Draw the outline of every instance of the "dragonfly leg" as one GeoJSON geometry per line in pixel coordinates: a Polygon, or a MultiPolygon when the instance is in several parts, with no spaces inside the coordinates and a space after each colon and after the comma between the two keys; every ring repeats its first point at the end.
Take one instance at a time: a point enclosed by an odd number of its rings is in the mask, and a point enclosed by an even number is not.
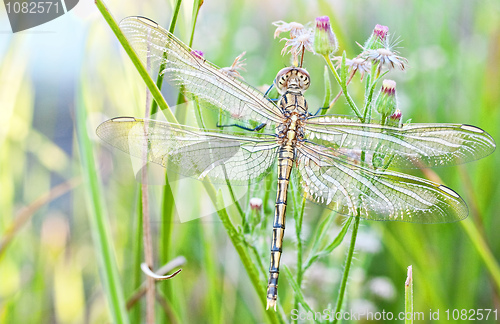
{"type": "Polygon", "coordinates": [[[290,176],[291,169],[293,164],[293,148],[286,147],[279,153],[280,157],[278,163],[278,184],[275,208],[275,215],[273,223],[273,234],[271,244],[271,255],[269,273],[269,278],[267,292],[267,309],[272,308],[276,309],[279,269],[285,226],[285,218],[287,199],[287,192],[290,176]]]}
{"type": "Polygon", "coordinates": [[[249,131],[258,131],[265,127],[266,125],[266,123],[263,123],[259,125],[254,128],[250,128],[240,125],[236,124],[220,125],[217,122],[216,126],[221,128],[226,127],[236,127],[249,131]]]}
{"type": "Polygon", "coordinates": [[[269,98],[268,95],[274,86],[274,82],[267,90],[264,95],[268,100],[275,103],[279,101],[281,99],[279,98],[269,98]]]}
{"type": "Polygon", "coordinates": [[[318,109],[314,114],[310,114],[313,116],[317,116],[320,112],[324,112],[323,111],[328,109],[330,107],[326,106],[328,107],[322,107],[318,108],[318,109]]]}
{"type": "Polygon", "coordinates": [[[267,90],[264,95],[265,96],[267,97],[269,93],[272,89],[274,86],[274,82],[267,90]]]}

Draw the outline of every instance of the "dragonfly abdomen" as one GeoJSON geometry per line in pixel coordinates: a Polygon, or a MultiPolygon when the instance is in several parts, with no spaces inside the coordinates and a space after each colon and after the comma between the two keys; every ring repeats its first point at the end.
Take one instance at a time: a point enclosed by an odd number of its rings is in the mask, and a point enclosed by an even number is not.
{"type": "Polygon", "coordinates": [[[279,267],[282,250],[282,246],[285,227],[285,220],[287,201],[287,192],[294,155],[294,148],[290,145],[285,145],[280,148],[278,155],[278,179],[277,194],[275,206],[275,214],[273,224],[273,233],[271,245],[271,258],[269,272],[269,277],[267,293],[267,308],[272,307],[276,308],[277,292],[279,272],[279,267]]]}

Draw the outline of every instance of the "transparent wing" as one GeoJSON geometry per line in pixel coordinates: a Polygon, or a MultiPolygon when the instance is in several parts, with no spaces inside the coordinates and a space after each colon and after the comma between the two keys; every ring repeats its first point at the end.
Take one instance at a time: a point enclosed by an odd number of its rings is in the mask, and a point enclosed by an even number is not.
{"type": "Polygon", "coordinates": [[[365,161],[376,167],[386,167],[390,162],[390,167],[414,168],[419,167],[450,166],[475,160],[487,156],[495,150],[495,142],[491,136],[483,130],[474,126],[454,124],[412,124],[404,125],[400,128],[384,126],[373,124],[362,124],[351,118],[338,116],[311,117],[307,121],[305,129],[306,138],[321,145],[333,148],[340,154],[348,155],[352,159],[361,159],[361,152],[365,151],[365,161]]]}
{"type": "Polygon", "coordinates": [[[170,33],[151,20],[141,17],[128,17],[121,21],[120,27],[132,46],[143,62],[144,66],[149,66],[154,69],[161,69],[160,71],[170,83],[176,86],[182,86],[192,97],[207,103],[225,110],[232,118],[246,120],[254,120],[262,123],[279,122],[282,116],[278,107],[266,99],[262,93],[249,85],[223,72],[216,66],[201,57],[170,33]]]}
{"type": "Polygon", "coordinates": [[[308,143],[298,147],[298,168],[306,195],[309,199],[325,205],[329,208],[345,215],[355,215],[359,213],[360,217],[371,220],[393,220],[417,223],[442,223],[458,221],[468,217],[468,208],[462,198],[455,192],[449,188],[423,179],[400,173],[370,169],[352,164],[331,154],[323,147],[308,143]]]}
{"type": "Polygon", "coordinates": [[[120,117],[103,122],[97,129],[97,135],[107,143],[133,156],[142,158],[144,149],[147,149],[147,160],[166,167],[169,162],[174,163],[178,168],[179,173],[186,176],[202,178],[207,177],[216,182],[225,183],[226,179],[231,180],[235,183],[242,183],[246,184],[250,181],[255,181],[268,172],[275,161],[278,147],[274,136],[258,134],[262,138],[240,137],[226,134],[206,132],[194,128],[157,121],[138,119],[131,117],[120,117]]]}

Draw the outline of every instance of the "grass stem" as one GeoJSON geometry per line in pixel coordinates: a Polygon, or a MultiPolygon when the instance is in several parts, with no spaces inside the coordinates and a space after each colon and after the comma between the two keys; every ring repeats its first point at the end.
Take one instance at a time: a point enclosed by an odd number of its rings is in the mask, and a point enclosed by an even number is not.
{"type": "MultiPolygon", "coordinates": [[[[353,257],[354,253],[357,234],[359,226],[360,219],[359,215],[354,217],[354,221],[352,229],[351,238],[350,244],[347,256],[343,275],[339,292],[339,296],[336,304],[335,315],[341,311],[345,294],[349,272],[353,257]]],[[[333,323],[338,323],[338,319],[334,319],[333,323]]]]}
{"type": "Polygon", "coordinates": [[[411,264],[408,268],[408,272],[407,277],[405,284],[405,324],[412,324],[413,322],[413,283],[412,268],[411,264]]]}
{"type": "Polygon", "coordinates": [[[95,159],[93,154],[92,147],[86,127],[87,117],[86,109],[82,99],[77,99],[76,118],[76,127],[81,166],[84,182],[87,204],[87,213],[93,239],[95,254],[97,256],[104,293],[108,303],[108,308],[112,318],[112,323],[129,323],[129,319],[125,306],[125,302],[117,265],[113,240],[110,229],[101,186],[95,164],[95,159]]]}

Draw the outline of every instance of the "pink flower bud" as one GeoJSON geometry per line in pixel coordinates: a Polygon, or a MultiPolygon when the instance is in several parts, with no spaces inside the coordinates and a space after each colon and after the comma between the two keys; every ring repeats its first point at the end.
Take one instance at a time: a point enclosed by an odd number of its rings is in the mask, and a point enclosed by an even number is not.
{"type": "Polygon", "coordinates": [[[397,101],[396,98],[396,82],[392,80],[384,80],[379,94],[375,102],[375,106],[378,112],[382,115],[384,119],[393,114],[396,110],[397,101]]]}
{"type": "Polygon", "coordinates": [[[385,26],[377,24],[374,29],[373,32],[374,36],[378,37],[381,41],[385,40],[386,37],[388,33],[389,29],[387,26],[385,26]]]}
{"type": "Polygon", "coordinates": [[[255,198],[251,198],[249,202],[251,209],[254,210],[260,211],[262,208],[263,203],[262,199],[253,197],[255,198]]]}
{"type": "Polygon", "coordinates": [[[389,118],[387,122],[389,126],[397,127],[401,127],[402,114],[400,110],[398,109],[397,108],[393,114],[389,116],[389,118]]]}
{"type": "Polygon", "coordinates": [[[324,16],[316,18],[316,27],[314,37],[314,51],[318,54],[324,55],[328,55],[336,51],[338,47],[337,41],[330,24],[329,17],[327,16],[324,16]]]}
{"type": "Polygon", "coordinates": [[[363,47],[366,50],[374,50],[380,48],[386,39],[387,36],[390,29],[386,26],[381,25],[377,24],[374,29],[372,33],[365,43],[363,47]]]}

